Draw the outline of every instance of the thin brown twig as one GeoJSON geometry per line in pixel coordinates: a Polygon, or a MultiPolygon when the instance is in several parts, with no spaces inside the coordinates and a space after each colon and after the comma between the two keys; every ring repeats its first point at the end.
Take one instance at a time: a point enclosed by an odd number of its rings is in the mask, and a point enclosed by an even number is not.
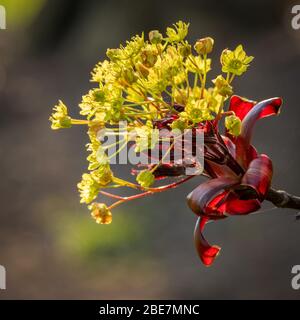
{"type": "Polygon", "coordinates": [[[300,210],[300,197],[292,195],[287,192],[283,190],[277,190],[273,188],[270,188],[265,199],[273,203],[276,207],[281,208],[285,208],[296,209],[300,210]]]}

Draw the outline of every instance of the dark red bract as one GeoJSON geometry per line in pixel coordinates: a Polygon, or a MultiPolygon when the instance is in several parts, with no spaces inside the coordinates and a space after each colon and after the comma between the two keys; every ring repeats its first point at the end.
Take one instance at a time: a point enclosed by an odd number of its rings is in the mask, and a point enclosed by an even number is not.
{"type": "Polygon", "coordinates": [[[211,179],[203,183],[190,193],[188,197],[188,204],[194,213],[199,216],[195,229],[194,237],[196,249],[203,263],[207,266],[211,265],[220,251],[219,247],[209,245],[202,234],[205,224],[210,220],[215,220],[224,218],[231,215],[243,215],[251,213],[258,210],[268,191],[270,186],[273,172],[272,162],[268,156],[263,154],[258,154],[256,150],[251,144],[251,139],[254,125],[257,120],[269,116],[278,114],[282,101],[280,98],[273,98],[256,103],[234,95],[231,99],[229,110],[234,112],[242,121],[242,128],[241,133],[238,137],[234,137],[227,133],[224,137],[221,137],[216,130],[214,134],[216,138],[216,142],[211,148],[208,144],[207,152],[213,155],[215,150],[220,150],[219,146],[226,145],[227,150],[223,150],[224,156],[228,160],[222,161],[217,158],[215,159],[211,156],[205,159],[205,165],[207,173],[211,179]]]}
{"type": "MultiPolygon", "coordinates": [[[[206,266],[210,266],[220,251],[219,246],[211,246],[203,236],[203,229],[209,220],[223,219],[231,215],[245,215],[257,211],[263,202],[270,187],[273,171],[272,161],[267,155],[258,153],[251,143],[252,134],[255,123],[259,119],[278,114],[282,103],[281,98],[272,98],[257,103],[238,96],[231,96],[228,112],[233,112],[241,121],[241,134],[236,138],[227,132],[222,136],[218,129],[218,120],[202,122],[194,130],[201,130],[204,134],[204,175],[210,179],[202,183],[188,195],[187,200],[189,207],[198,217],[194,233],[195,246],[201,260],[206,266]]],[[[181,176],[185,174],[185,170],[191,163],[186,164],[185,158],[180,161],[160,164],[154,171],[155,179],[162,179],[168,177],[181,176]]],[[[154,123],[156,128],[171,130],[170,126],[173,121],[177,119],[178,115],[171,115],[154,123]]],[[[154,165],[148,165],[147,169],[152,169],[154,165]]],[[[133,170],[133,174],[137,174],[138,170],[133,170]]],[[[151,149],[148,154],[151,158],[151,149]]]]}

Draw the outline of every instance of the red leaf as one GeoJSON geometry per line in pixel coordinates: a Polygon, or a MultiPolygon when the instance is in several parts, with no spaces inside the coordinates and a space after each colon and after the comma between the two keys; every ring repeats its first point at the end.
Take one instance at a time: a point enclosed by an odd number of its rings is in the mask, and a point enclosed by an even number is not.
{"type": "Polygon", "coordinates": [[[223,177],[236,177],[236,175],[228,166],[220,164],[218,164],[214,162],[209,160],[205,160],[206,165],[209,165],[210,169],[211,169],[213,174],[212,178],[223,177]]]}
{"type": "Polygon", "coordinates": [[[253,146],[250,145],[251,141],[253,129],[255,124],[257,120],[273,115],[275,115],[279,113],[282,102],[282,98],[272,98],[260,102],[251,108],[245,116],[242,121],[241,132],[240,136],[233,140],[236,146],[236,158],[240,165],[245,169],[247,168],[251,160],[255,158],[257,154],[253,146]]]}
{"type": "Polygon", "coordinates": [[[258,156],[257,152],[253,145],[246,145],[244,140],[242,137],[238,136],[238,137],[234,139],[234,141],[236,148],[236,159],[239,164],[246,170],[252,160],[258,156]]]}
{"type": "Polygon", "coordinates": [[[245,215],[256,211],[260,209],[260,203],[259,201],[255,199],[245,200],[240,200],[237,195],[233,193],[229,193],[226,200],[226,205],[225,210],[227,214],[232,215],[245,215]]]}
{"type": "Polygon", "coordinates": [[[251,161],[247,170],[241,181],[241,185],[252,188],[256,193],[261,202],[264,199],[266,194],[269,189],[271,183],[273,171],[272,161],[267,155],[261,154],[255,159],[251,161]]]}
{"type": "Polygon", "coordinates": [[[221,248],[215,245],[212,246],[207,242],[202,233],[204,227],[208,220],[207,218],[198,218],[198,219],[195,226],[194,237],[194,241],[197,252],[201,260],[205,266],[209,266],[212,264],[219,253],[221,249],[221,248]]]}
{"type": "MultiPolygon", "coordinates": [[[[208,180],[201,184],[188,195],[187,200],[188,204],[190,208],[195,214],[200,215],[208,215],[212,218],[224,218],[223,213],[219,210],[217,205],[213,200],[217,198],[218,202],[222,200],[222,198],[226,197],[227,192],[223,192],[228,190],[239,182],[238,178],[230,177],[224,177],[208,180]]],[[[217,204],[220,205],[220,202],[217,204]]]]}
{"type": "Polygon", "coordinates": [[[249,145],[252,136],[252,132],[255,124],[258,119],[264,118],[269,116],[278,114],[282,103],[282,99],[277,97],[276,98],[272,98],[265,100],[262,101],[255,105],[247,114],[242,121],[241,135],[240,135],[244,140],[245,143],[249,145]]]}
{"type": "Polygon", "coordinates": [[[235,115],[241,119],[242,121],[247,114],[253,107],[256,103],[255,101],[248,100],[239,96],[233,95],[230,100],[229,111],[234,111],[235,115]]]}
{"type": "Polygon", "coordinates": [[[236,156],[236,147],[235,145],[230,138],[226,136],[222,136],[222,138],[228,150],[233,157],[234,159],[236,156]]]}

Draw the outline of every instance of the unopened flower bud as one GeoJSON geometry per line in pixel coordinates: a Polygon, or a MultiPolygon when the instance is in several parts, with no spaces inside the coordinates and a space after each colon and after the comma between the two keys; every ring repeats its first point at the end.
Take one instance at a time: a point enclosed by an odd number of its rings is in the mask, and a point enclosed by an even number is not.
{"type": "Polygon", "coordinates": [[[179,130],[177,131],[183,132],[186,128],[186,122],[179,119],[177,120],[176,120],[171,124],[171,128],[174,130],[179,130]]]}
{"type": "Polygon", "coordinates": [[[88,207],[90,208],[92,217],[96,220],[96,223],[101,224],[110,224],[112,221],[112,214],[108,209],[105,203],[93,203],[88,207]]]}
{"type": "Polygon", "coordinates": [[[161,33],[157,30],[153,30],[149,32],[149,39],[152,44],[157,44],[161,43],[163,38],[161,33]]]}
{"type": "Polygon", "coordinates": [[[197,40],[194,46],[194,48],[198,54],[207,54],[211,53],[212,49],[213,49],[214,41],[211,37],[207,37],[197,40]]]}
{"type": "Polygon", "coordinates": [[[143,187],[146,188],[151,186],[154,182],[155,178],[152,172],[151,172],[147,170],[142,170],[138,175],[136,179],[139,184],[143,187]]]}
{"type": "Polygon", "coordinates": [[[180,45],[178,49],[179,52],[181,56],[185,57],[184,58],[188,57],[191,53],[191,46],[188,44],[183,44],[185,45],[180,45]]]}
{"type": "Polygon", "coordinates": [[[230,96],[233,94],[233,90],[231,85],[228,82],[223,76],[219,75],[216,79],[212,80],[212,81],[215,85],[219,94],[222,96],[227,97],[225,96],[230,96]]]}
{"type": "Polygon", "coordinates": [[[151,50],[143,50],[141,54],[143,61],[144,65],[147,67],[153,67],[157,60],[157,55],[158,55],[157,51],[151,50]]]}
{"type": "Polygon", "coordinates": [[[241,130],[241,119],[234,115],[230,115],[232,116],[227,116],[225,119],[225,126],[229,133],[234,136],[238,136],[240,134],[241,130]]]}
{"type": "Polygon", "coordinates": [[[132,69],[126,69],[124,70],[122,75],[123,75],[125,81],[129,84],[130,84],[134,83],[137,79],[137,78],[132,69]]]}
{"type": "Polygon", "coordinates": [[[136,64],[136,69],[139,73],[142,76],[146,78],[147,76],[148,78],[149,72],[148,68],[141,63],[140,62],[136,64]]]}

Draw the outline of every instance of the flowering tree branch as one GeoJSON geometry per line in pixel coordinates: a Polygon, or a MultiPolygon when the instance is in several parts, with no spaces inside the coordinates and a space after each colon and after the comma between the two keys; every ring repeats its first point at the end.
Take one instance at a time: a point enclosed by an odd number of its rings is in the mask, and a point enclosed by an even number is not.
{"type": "Polygon", "coordinates": [[[233,80],[245,73],[253,60],[253,56],[248,56],[240,44],[234,50],[224,49],[220,55],[221,73],[209,82],[208,73],[211,69],[211,61],[210,54],[213,50],[214,40],[210,37],[201,38],[192,45],[186,40],[189,24],[180,21],[167,29],[165,36],[156,30],[150,32],[147,39],[143,35],[138,35],[116,49],[108,49],[106,53],[107,59],[97,64],[92,73],[92,81],[97,85],[83,96],[80,106],[80,113],[85,119],[71,119],[66,105],[61,101],[56,105],[50,118],[52,130],[67,128],[77,125],[86,125],[90,142],[86,145],[89,152],[87,173],[82,174],[82,180],[77,184],[82,203],[87,203],[95,222],[109,225],[112,221],[112,210],[126,202],[175,188],[202,172],[208,179],[197,186],[187,197],[187,204],[197,217],[194,235],[195,246],[203,265],[210,266],[220,251],[219,247],[208,243],[203,235],[204,227],[209,220],[217,220],[237,215],[241,216],[259,211],[264,199],[272,202],[276,207],[300,209],[300,198],[283,191],[271,188],[273,165],[269,156],[258,151],[251,142],[255,124],[258,120],[279,114],[283,99],[276,97],[257,102],[233,94],[233,80]],[[146,153],[150,161],[132,169],[132,174],[136,176],[136,183],[117,177],[111,167],[112,159],[121,154],[130,143],[134,154],[146,153]],[[103,189],[132,188],[136,192],[133,196],[123,197],[103,189]],[[194,142],[198,132],[204,136],[204,145],[199,147],[194,142]],[[194,157],[195,148],[202,151],[203,163],[194,157]],[[166,178],[175,179],[170,184],[152,186],[166,178]],[[103,145],[104,137],[115,137],[113,143],[103,145]],[[103,195],[114,201],[109,207],[102,200],[103,195]],[[200,169],[192,176],[187,173],[191,168],[200,169]],[[188,130],[193,138],[188,141],[185,134],[188,130]],[[119,124],[123,122],[127,122],[125,131],[119,124]],[[180,151],[179,159],[174,157],[175,151],[180,151]],[[167,137],[169,147],[162,146],[167,137]],[[178,145],[175,136],[183,138],[178,145]],[[159,155],[155,158],[151,152],[155,150],[159,155]],[[159,134],[163,131],[168,133],[164,136],[159,134]]]}

